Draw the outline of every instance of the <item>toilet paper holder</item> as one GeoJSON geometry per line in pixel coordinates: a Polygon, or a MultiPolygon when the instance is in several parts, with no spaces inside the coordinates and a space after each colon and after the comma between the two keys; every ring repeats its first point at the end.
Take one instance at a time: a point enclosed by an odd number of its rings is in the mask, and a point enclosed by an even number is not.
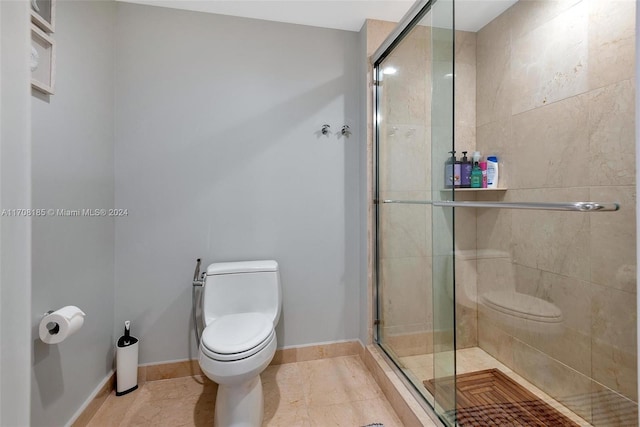
{"type": "Polygon", "coordinates": [[[39,323],[38,332],[40,339],[47,344],[58,344],[65,340],[70,336],[76,333],[83,325],[86,314],[79,308],[75,306],[66,306],[56,310],[50,310],[44,313],[39,323]]]}
{"type": "MultiPolygon", "coordinates": [[[[56,322],[47,322],[46,327],[50,335],[56,335],[60,330],[60,325],[56,322]]],[[[43,314],[43,319],[50,315],[50,314],[54,313],[54,310],[50,310],[43,314]]]]}

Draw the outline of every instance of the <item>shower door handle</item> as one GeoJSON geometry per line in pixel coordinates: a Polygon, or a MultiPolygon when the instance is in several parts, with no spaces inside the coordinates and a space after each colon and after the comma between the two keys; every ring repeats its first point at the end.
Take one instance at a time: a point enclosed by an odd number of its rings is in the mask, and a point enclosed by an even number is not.
{"type": "Polygon", "coordinates": [[[421,204],[442,207],[477,208],[523,209],[528,210],[547,210],[558,211],[581,212],[607,212],[618,211],[620,208],[620,204],[615,202],[595,202],[591,201],[583,202],[557,202],[553,203],[539,202],[484,202],[462,201],[422,201],[400,200],[383,200],[382,203],[411,204],[421,204]]]}
{"type": "Polygon", "coordinates": [[[514,209],[545,210],[579,212],[606,212],[617,211],[621,208],[618,203],[582,202],[566,202],[550,203],[528,202],[475,202],[453,201],[434,201],[432,206],[449,207],[476,208],[491,208],[514,209]]]}

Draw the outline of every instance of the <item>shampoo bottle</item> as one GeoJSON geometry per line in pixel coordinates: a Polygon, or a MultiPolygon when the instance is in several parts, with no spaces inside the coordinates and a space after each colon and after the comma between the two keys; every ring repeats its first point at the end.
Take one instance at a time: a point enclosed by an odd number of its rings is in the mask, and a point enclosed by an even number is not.
{"type": "Polygon", "coordinates": [[[498,188],[499,173],[498,164],[498,160],[497,156],[487,156],[487,188],[498,188]]]}
{"type": "Polygon", "coordinates": [[[447,159],[445,163],[444,182],[445,188],[454,188],[454,169],[456,161],[455,155],[455,151],[450,151],[451,157],[447,159]]]}
{"type": "Polygon", "coordinates": [[[481,188],[482,182],[482,173],[479,166],[478,162],[474,162],[474,165],[471,173],[470,182],[470,187],[473,188],[481,188]]]}
{"type": "Polygon", "coordinates": [[[461,162],[461,188],[471,188],[471,175],[473,167],[471,162],[467,156],[467,151],[463,151],[463,156],[461,162]]]}
{"type": "Polygon", "coordinates": [[[461,186],[461,173],[462,163],[460,160],[456,160],[454,164],[454,187],[456,188],[460,188],[461,186]]]}

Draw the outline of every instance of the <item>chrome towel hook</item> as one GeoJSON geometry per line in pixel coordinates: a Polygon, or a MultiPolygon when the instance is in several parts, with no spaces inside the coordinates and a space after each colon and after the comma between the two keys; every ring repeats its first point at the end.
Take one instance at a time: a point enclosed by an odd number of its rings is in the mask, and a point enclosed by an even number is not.
{"type": "Polygon", "coordinates": [[[330,125],[328,124],[324,124],[321,129],[321,133],[324,135],[327,135],[330,131],[330,125]]]}
{"type": "Polygon", "coordinates": [[[346,137],[349,137],[351,134],[350,128],[348,125],[344,125],[341,130],[341,134],[346,137]]]}

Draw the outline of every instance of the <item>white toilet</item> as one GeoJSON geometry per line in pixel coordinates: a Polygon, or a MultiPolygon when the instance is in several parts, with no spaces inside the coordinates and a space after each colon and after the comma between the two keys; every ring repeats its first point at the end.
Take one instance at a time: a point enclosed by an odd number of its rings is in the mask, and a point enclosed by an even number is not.
{"type": "Polygon", "coordinates": [[[564,329],[564,322],[562,311],[555,305],[540,298],[517,292],[513,290],[504,290],[500,291],[488,291],[481,296],[478,307],[493,323],[514,328],[514,330],[545,335],[549,337],[561,334],[564,329]]]}
{"type": "MultiPolygon", "coordinates": [[[[517,292],[515,288],[515,282],[510,282],[507,289],[490,290],[478,295],[475,282],[471,283],[461,278],[456,280],[456,302],[471,309],[476,308],[495,324],[510,328],[517,332],[543,334],[550,337],[561,334],[564,330],[564,319],[561,309],[555,305],[540,298],[517,292]]],[[[455,254],[457,260],[463,261],[481,259],[504,259],[506,265],[511,265],[509,254],[498,250],[484,249],[482,250],[457,250],[455,254]]],[[[453,299],[453,280],[447,275],[447,293],[450,299],[453,299]]],[[[505,275],[515,281],[513,272],[504,271],[505,275]]],[[[447,272],[451,273],[452,269],[448,267],[447,272]]]]}
{"type": "Polygon", "coordinates": [[[271,261],[212,263],[207,269],[203,293],[203,315],[205,326],[201,339],[199,354],[199,365],[207,377],[218,384],[214,421],[215,427],[256,427],[262,424],[264,407],[263,394],[260,373],[269,365],[275,353],[277,343],[275,329],[280,317],[282,297],[278,263],[271,261]]]}

